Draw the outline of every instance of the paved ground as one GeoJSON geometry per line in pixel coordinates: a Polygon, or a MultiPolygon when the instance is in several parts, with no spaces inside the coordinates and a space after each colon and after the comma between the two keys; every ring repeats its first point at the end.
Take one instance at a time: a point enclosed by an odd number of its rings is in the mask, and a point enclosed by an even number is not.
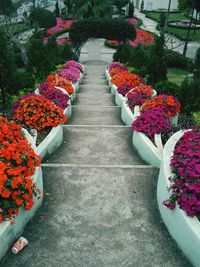
{"type": "Polygon", "coordinates": [[[28,225],[23,235],[29,240],[29,245],[18,255],[14,255],[9,251],[0,263],[1,267],[126,267],[186,267],[190,266],[171,238],[162,222],[157,208],[156,197],[156,186],[158,175],[158,170],[151,166],[147,166],[138,156],[131,144],[132,130],[121,123],[119,108],[114,106],[113,96],[109,92],[103,76],[104,65],[100,65],[98,60],[87,66],[85,77],[73,109],[74,114],[68,124],[64,126],[64,143],[43,167],[45,195],[43,205],[34,218],[28,225]]]}
{"type": "MultiPolygon", "coordinates": [[[[153,33],[155,33],[159,35],[159,31],[156,29],[157,23],[157,22],[153,20],[146,17],[145,18],[145,14],[141,13],[140,12],[138,9],[135,9],[135,16],[141,19],[142,19],[143,23],[142,28],[145,30],[147,30],[153,33]]],[[[172,48],[171,43],[172,41],[173,45],[174,49],[173,50],[177,51],[182,54],[183,53],[184,43],[184,42],[173,36],[169,35],[166,36],[168,37],[166,37],[168,41],[167,44],[168,48],[172,48]]],[[[200,46],[200,39],[199,42],[189,42],[186,56],[193,59],[195,57],[196,51],[200,46]]]]}

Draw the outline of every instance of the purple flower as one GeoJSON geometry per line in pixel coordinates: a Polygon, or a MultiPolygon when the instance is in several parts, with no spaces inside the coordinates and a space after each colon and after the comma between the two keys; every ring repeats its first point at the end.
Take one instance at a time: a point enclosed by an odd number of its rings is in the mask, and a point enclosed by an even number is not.
{"type": "Polygon", "coordinates": [[[117,88],[118,93],[124,96],[132,89],[132,87],[128,85],[122,85],[117,88]]]}

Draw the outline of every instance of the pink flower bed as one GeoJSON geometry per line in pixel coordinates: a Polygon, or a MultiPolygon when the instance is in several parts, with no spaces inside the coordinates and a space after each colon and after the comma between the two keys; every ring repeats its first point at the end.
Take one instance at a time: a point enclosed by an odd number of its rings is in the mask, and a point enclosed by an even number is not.
{"type": "Polygon", "coordinates": [[[70,29],[71,25],[76,21],[74,20],[63,20],[62,18],[58,17],[56,19],[57,25],[47,30],[47,35],[50,35],[55,34],[55,33],[64,29],[70,29]]]}

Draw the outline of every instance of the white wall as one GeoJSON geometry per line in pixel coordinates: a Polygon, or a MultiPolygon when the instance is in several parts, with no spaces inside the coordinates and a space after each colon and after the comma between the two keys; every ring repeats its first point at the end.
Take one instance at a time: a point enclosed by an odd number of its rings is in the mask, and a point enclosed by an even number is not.
{"type": "MultiPolygon", "coordinates": [[[[160,8],[166,8],[167,10],[169,1],[167,0],[144,0],[144,9],[147,10],[154,10],[160,8]]],[[[177,9],[178,5],[178,0],[172,0],[171,3],[171,9],[177,9]]],[[[140,8],[140,7],[142,0],[134,0],[134,2],[133,0],[135,7],[140,8]]]]}

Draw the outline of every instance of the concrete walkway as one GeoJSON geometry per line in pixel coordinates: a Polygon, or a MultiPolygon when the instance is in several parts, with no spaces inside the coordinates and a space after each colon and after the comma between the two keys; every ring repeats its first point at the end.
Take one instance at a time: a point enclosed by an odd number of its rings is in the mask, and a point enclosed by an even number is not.
{"type": "MultiPolygon", "coordinates": [[[[135,9],[135,16],[138,18],[142,19],[143,23],[142,28],[158,35],[161,33],[156,29],[156,27],[158,23],[155,21],[146,17],[145,14],[141,13],[138,9],[135,9]]],[[[182,54],[185,42],[180,40],[174,36],[170,35],[171,34],[166,34],[166,38],[167,42],[166,44],[169,49],[172,47],[171,42],[173,43],[174,50],[182,54]]],[[[199,42],[189,42],[186,56],[192,59],[195,57],[196,51],[200,46],[200,39],[199,42]]]]}
{"type": "Polygon", "coordinates": [[[120,119],[120,108],[114,105],[114,98],[110,93],[104,77],[105,62],[93,61],[88,61],[85,77],[82,83],[80,92],[73,107],[73,115],[68,124],[63,126],[64,130],[64,143],[50,159],[43,166],[45,195],[43,205],[34,218],[28,225],[23,235],[29,240],[29,245],[18,255],[14,255],[9,251],[0,264],[1,267],[122,267],[186,267],[190,266],[171,238],[161,220],[156,203],[156,186],[158,175],[158,170],[151,166],[147,166],[138,156],[131,143],[132,131],[129,127],[123,125],[120,119]]]}

